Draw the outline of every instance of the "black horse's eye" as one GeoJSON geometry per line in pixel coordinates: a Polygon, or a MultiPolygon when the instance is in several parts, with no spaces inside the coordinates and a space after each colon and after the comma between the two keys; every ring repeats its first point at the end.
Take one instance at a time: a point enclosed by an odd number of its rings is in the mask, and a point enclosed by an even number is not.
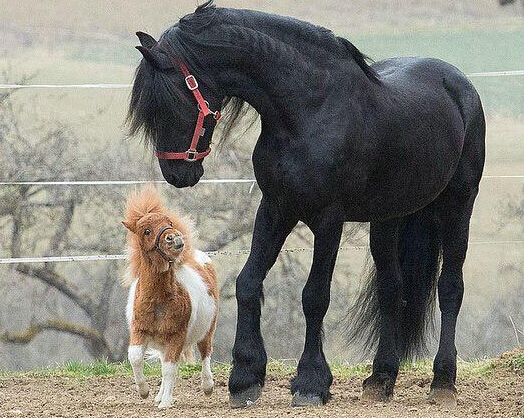
{"type": "Polygon", "coordinates": [[[150,235],[151,231],[150,229],[145,229],[144,234],[145,235],[150,235]]]}

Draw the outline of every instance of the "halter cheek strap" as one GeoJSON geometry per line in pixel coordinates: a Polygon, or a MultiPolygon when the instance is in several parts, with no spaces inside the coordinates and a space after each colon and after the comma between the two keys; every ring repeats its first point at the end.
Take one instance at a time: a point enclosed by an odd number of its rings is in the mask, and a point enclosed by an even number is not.
{"type": "Polygon", "coordinates": [[[157,250],[164,260],[169,261],[167,262],[172,263],[173,261],[163,252],[159,246],[161,236],[166,230],[173,229],[173,227],[169,226],[164,226],[159,232],[156,237],[155,242],[153,249],[157,250]]]}
{"type": "Polygon", "coordinates": [[[198,83],[196,79],[189,71],[185,64],[174,54],[174,58],[185,77],[185,81],[187,88],[191,91],[197,102],[197,106],[199,111],[195,128],[190,146],[188,150],[184,152],[168,152],[156,151],[157,158],[162,159],[182,159],[189,162],[193,162],[202,159],[210,153],[211,149],[209,148],[203,152],[197,152],[196,148],[200,138],[204,135],[205,131],[203,125],[205,117],[209,115],[213,115],[213,118],[217,121],[220,119],[221,115],[219,111],[213,111],[209,109],[209,104],[203,97],[198,88],[198,83]]]}

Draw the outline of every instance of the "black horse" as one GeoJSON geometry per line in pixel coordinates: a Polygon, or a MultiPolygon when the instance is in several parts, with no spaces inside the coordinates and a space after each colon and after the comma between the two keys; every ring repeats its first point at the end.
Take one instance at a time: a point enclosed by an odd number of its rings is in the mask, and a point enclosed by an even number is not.
{"type": "Polygon", "coordinates": [[[194,80],[181,70],[186,66],[199,83],[198,90],[207,101],[206,112],[231,104],[233,120],[247,101],[261,116],[261,133],[252,155],[255,175],[263,196],[256,216],[250,255],[236,282],[238,317],[229,387],[231,406],[246,406],[258,398],[264,384],[267,358],[260,330],[262,283],[287,237],[299,220],[305,223],[315,235],[312,268],[301,298],[307,325],[304,350],[291,386],[294,405],[321,404],[328,400],[332,376],[322,349],[322,323],[330,301],[330,284],[344,221],[370,221],[370,249],[376,269],[353,314],[353,335],[362,336],[376,349],[372,374],[363,383],[363,397],[387,401],[392,395],[400,360],[413,356],[422,346],[437,286],[442,322],[430,396],[446,401],[455,402],[456,358],[455,327],[463,295],[463,268],[468,243],[469,223],[483,168],[485,123],[480,97],[464,74],[451,65],[434,58],[393,58],[367,65],[365,56],[350,42],[323,28],[302,21],[254,11],[218,8],[209,1],[168,29],[158,41],[143,33],[138,33],[144,58],[137,69],[128,116],[132,133],[143,132],[159,153],[161,171],[168,182],[177,187],[193,186],[203,174],[202,159],[211,141],[216,118],[204,117],[202,134],[194,128],[202,106],[195,101],[194,80]],[[200,140],[194,151],[188,150],[192,135],[200,140]],[[170,152],[182,159],[166,159],[170,152]]]}

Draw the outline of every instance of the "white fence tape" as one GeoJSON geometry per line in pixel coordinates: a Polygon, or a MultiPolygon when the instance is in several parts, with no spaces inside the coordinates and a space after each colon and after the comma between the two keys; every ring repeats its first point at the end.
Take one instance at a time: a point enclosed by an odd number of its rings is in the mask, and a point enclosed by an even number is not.
{"type": "MultiPolygon", "coordinates": [[[[52,186],[75,185],[73,186],[82,185],[122,185],[145,184],[151,183],[158,184],[169,184],[165,181],[153,180],[118,180],[114,181],[108,180],[102,180],[98,181],[93,181],[22,181],[0,182],[0,185],[29,185],[52,186]]],[[[204,179],[199,181],[199,183],[208,184],[254,183],[257,181],[253,179],[204,179]]]]}
{"type": "MultiPolygon", "coordinates": [[[[53,256],[43,257],[13,258],[0,258],[0,264],[12,264],[35,263],[60,262],[100,261],[115,260],[121,260],[126,259],[126,255],[122,254],[107,255],[80,255],[51,257],[53,256]]],[[[240,249],[242,250],[222,251],[209,251],[205,253],[212,257],[227,255],[237,256],[242,255],[249,255],[250,249],[240,249]]],[[[496,245],[519,244],[524,244],[524,240],[510,240],[506,241],[473,241],[468,244],[472,245],[496,245]]],[[[280,251],[282,253],[290,253],[313,252],[314,248],[285,248],[280,251]]],[[[357,245],[353,246],[344,246],[339,248],[339,251],[356,250],[363,250],[369,247],[366,245],[357,245]]]]}
{"type": "Polygon", "coordinates": [[[510,71],[506,71],[484,72],[479,72],[468,74],[466,75],[469,77],[497,77],[516,76],[520,76],[524,75],[524,70],[508,70],[510,71]]]}
{"type": "MultiPolygon", "coordinates": [[[[0,89],[23,89],[27,88],[46,89],[119,89],[126,89],[132,87],[132,84],[114,84],[106,83],[94,84],[89,84],[0,84],[0,89]]],[[[468,77],[497,77],[520,76],[524,75],[524,70],[503,70],[505,71],[477,72],[467,74],[468,77]]]]}
{"type": "MultiPolygon", "coordinates": [[[[123,185],[146,184],[150,183],[157,184],[163,184],[168,185],[167,181],[159,180],[94,180],[92,181],[8,181],[0,182],[0,186],[14,186],[18,185],[39,186],[86,186],[109,185],[123,185]]],[[[248,183],[253,185],[257,181],[254,179],[204,179],[199,181],[199,184],[246,184],[248,183]]],[[[481,178],[484,179],[524,179],[524,175],[486,175],[481,178]]]]}

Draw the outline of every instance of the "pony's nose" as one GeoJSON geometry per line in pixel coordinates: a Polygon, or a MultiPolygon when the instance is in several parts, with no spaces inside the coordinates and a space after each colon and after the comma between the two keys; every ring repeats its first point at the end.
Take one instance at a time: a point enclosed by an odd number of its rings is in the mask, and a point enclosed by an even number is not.
{"type": "Polygon", "coordinates": [[[174,234],[167,234],[165,238],[166,242],[171,245],[176,249],[178,250],[184,247],[184,243],[183,238],[174,234]]]}

